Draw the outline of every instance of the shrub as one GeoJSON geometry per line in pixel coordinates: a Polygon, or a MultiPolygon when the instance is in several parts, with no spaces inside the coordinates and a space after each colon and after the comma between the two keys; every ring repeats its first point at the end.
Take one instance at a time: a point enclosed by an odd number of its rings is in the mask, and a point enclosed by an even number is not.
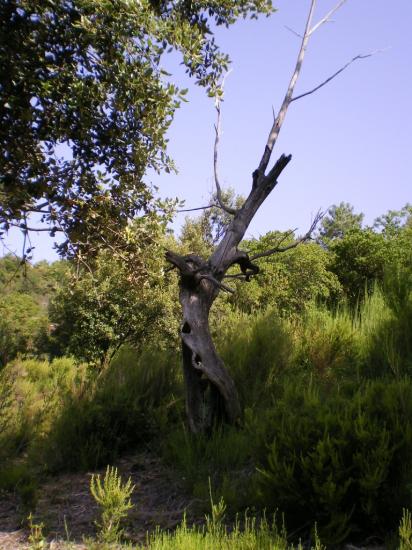
{"type": "Polygon", "coordinates": [[[259,471],[262,505],[283,510],[293,526],[318,523],[320,535],[325,542],[336,543],[344,539],[355,526],[362,529],[394,528],[403,506],[410,506],[411,496],[408,488],[412,480],[412,471],[409,458],[412,452],[412,382],[406,379],[398,381],[369,381],[354,391],[351,387],[323,388],[312,383],[309,387],[291,383],[285,385],[284,392],[273,409],[271,421],[267,423],[266,441],[268,445],[268,453],[259,471]]]}
{"type": "Polygon", "coordinates": [[[412,519],[410,511],[404,508],[401,521],[399,527],[399,540],[400,538],[399,550],[412,550],[412,519]]]}
{"type": "Polygon", "coordinates": [[[139,355],[137,351],[127,347],[114,359],[108,369],[99,377],[90,379],[86,385],[67,395],[61,411],[44,443],[41,456],[51,470],[95,468],[112,461],[122,452],[148,443],[165,425],[176,414],[180,404],[178,379],[176,373],[176,359],[171,353],[148,349],[139,355]]]}
{"type": "Polygon", "coordinates": [[[262,406],[271,400],[271,396],[280,377],[292,368],[294,359],[294,345],[291,327],[290,323],[279,318],[275,311],[266,311],[252,316],[244,315],[234,316],[229,319],[218,340],[218,347],[224,361],[233,376],[243,404],[246,407],[262,406]]]}
{"type": "Polygon", "coordinates": [[[102,481],[100,475],[92,475],[90,485],[90,490],[95,500],[100,507],[101,511],[101,515],[100,522],[95,522],[99,530],[98,535],[100,540],[105,543],[112,543],[119,542],[122,532],[120,525],[122,521],[127,517],[127,513],[133,506],[130,499],[135,487],[129,478],[127,482],[123,484],[116,468],[107,466],[106,472],[102,481]]]}

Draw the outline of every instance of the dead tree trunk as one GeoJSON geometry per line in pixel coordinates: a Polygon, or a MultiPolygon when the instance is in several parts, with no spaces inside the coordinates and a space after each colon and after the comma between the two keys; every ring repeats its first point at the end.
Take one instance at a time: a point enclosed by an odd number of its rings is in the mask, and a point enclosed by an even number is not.
{"type": "Polygon", "coordinates": [[[241,409],[235,384],[217,354],[210,334],[208,321],[210,309],[220,290],[234,292],[222,282],[225,276],[248,281],[260,271],[254,262],[260,258],[290,249],[309,239],[322,216],[319,212],[306,234],[292,244],[282,247],[282,241],[276,243],[271,249],[251,257],[238,248],[251,221],[262,204],[277,184],[278,178],[291,159],[290,155],[281,155],[272,168],[267,171],[272,153],[289,106],[294,101],[314,93],[335,78],[353,62],[371,55],[358,55],[320,84],[307,92],[294,96],[294,91],[300,72],[310,36],[329,19],[347,0],[342,0],[317,23],[311,26],[317,0],[311,0],[309,11],[294,71],[278,114],[273,123],[259,165],[252,175],[251,190],[242,207],[237,210],[224,205],[219,181],[217,157],[220,134],[220,103],[222,88],[216,99],[217,120],[214,153],[214,171],[216,187],[217,206],[233,217],[223,237],[213,253],[207,260],[194,255],[181,256],[170,251],[166,252],[166,258],[180,273],[180,301],[183,312],[181,331],[183,365],[186,388],[186,405],[189,427],[195,433],[208,431],[217,423],[224,421],[234,424],[240,420],[241,409]],[[227,275],[227,271],[236,265],[241,269],[238,273],[227,275]]]}
{"type": "Polygon", "coordinates": [[[267,176],[254,175],[254,188],[242,208],[235,213],[232,221],[221,242],[207,261],[195,255],[180,256],[170,251],[166,254],[167,260],[180,271],[180,301],[183,313],[183,321],[181,327],[181,335],[184,373],[186,392],[186,409],[189,427],[193,433],[210,431],[213,426],[224,421],[234,424],[240,420],[241,409],[235,385],[217,353],[209,331],[209,315],[210,309],[220,290],[231,291],[222,281],[228,269],[237,264],[240,268],[239,276],[247,280],[259,271],[246,252],[240,251],[238,247],[255,213],[276,184],[278,176],[292,158],[282,155],[267,176]]]}

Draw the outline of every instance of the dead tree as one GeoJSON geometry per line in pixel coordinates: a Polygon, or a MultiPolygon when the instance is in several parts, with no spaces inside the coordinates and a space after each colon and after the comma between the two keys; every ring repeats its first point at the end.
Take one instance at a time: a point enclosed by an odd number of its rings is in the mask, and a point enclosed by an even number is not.
{"type": "Polygon", "coordinates": [[[226,278],[236,278],[248,281],[260,272],[256,262],[259,258],[288,250],[309,239],[321,217],[318,213],[306,234],[292,244],[282,247],[280,242],[267,251],[251,256],[238,248],[250,223],[260,207],[278,183],[278,178],[291,160],[291,155],[281,155],[270,169],[268,168],[272,153],[289,106],[294,101],[313,93],[328,83],[356,60],[372,55],[358,55],[326,80],[308,92],[294,96],[294,89],[300,73],[308,42],[312,34],[342,6],[345,0],[341,1],[317,23],[312,26],[316,0],[311,0],[308,17],[294,71],[278,114],[273,123],[260,162],[252,175],[251,190],[243,205],[238,209],[229,208],[223,201],[218,172],[218,149],[220,133],[220,95],[216,98],[217,121],[215,128],[214,165],[217,206],[232,216],[232,220],[220,242],[207,260],[192,254],[184,256],[168,251],[165,258],[180,272],[180,301],[183,312],[183,321],[181,327],[181,336],[184,374],[186,393],[186,410],[190,430],[195,433],[208,431],[217,423],[224,421],[235,425],[241,418],[241,408],[235,384],[217,353],[209,329],[209,314],[211,306],[221,290],[229,292],[234,291],[222,281],[226,278]],[[228,270],[237,265],[239,272],[227,274],[228,270]]]}

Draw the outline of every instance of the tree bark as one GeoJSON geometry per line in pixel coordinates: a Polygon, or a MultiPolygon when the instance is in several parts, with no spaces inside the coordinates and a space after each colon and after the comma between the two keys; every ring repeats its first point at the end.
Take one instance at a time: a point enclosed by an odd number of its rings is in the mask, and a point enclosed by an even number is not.
{"type": "Polygon", "coordinates": [[[218,355],[209,330],[209,315],[210,309],[219,292],[219,288],[216,283],[209,279],[210,275],[208,265],[201,258],[191,255],[183,257],[168,251],[167,260],[180,269],[180,302],[182,307],[183,317],[181,328],[181,337],[186,397],[186,411],[189,428],[194,433],[209,433],[215,426],[224,422],[235,424],[239,421],[241,412],[238,395],[234,382],[225,368],[223,362],[218,355]]]}
{"type": "Polygon", "coordinates": [[[205,260],[195,255],[180,256],[171,251],[166,252],[166,258],[180,273],[180,301],[183,313],[181,332],[183,363],[186,393],[186,410],[189,427],[193,433],[208,432],[216,425],[226,422],[234,425],[240,421],[241,409],[235,384],[217,353],[209,329],[209,314],[211,306],[221,290],[231,290],[221,282],[230,266],[238,264],[246,279],[260,270],[250,260],[247,253],[237,249],[255,213],[277,183],[277,178],[289,162],[292,157],[282,155],[267,176],[255,173],[253,188],[243,207],[236,212],[223,238],[209,259],[205,260]]]}

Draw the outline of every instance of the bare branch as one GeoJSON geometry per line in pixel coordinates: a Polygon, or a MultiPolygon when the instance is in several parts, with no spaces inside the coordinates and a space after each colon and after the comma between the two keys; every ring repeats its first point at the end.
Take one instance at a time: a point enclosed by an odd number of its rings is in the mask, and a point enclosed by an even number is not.
{"type": "Polygon", "coordinates": [[[235,291],[231,288],[216,279],[213,275],[209,274],[203,274],[199,276],[199,279],[205,279],[210,281],[221,289],[225,291],[230,293],[234,293],[235,291]]]}
{"type": "MultiPolygon", "coordinates": [[[[219,179],[218,168],[218,150],[221,132],[221,99],[219,95],[216,95],[215,104],[217,115],[217,121],[215,127],[214,159],[214,176],[216,188],[216,194],[217,200],[221,208],[226,212],[232,215],[236,214],[237,210],[225,205],[224,200],[223,202],[221,187],[219,179]]],[[[230,71],[224,76],[219,90],[223,93],[224,82],[230,71]]]]}
{"type": "Polygon", "coordinates": [[[313,232],[324,215],[320,210],[316,215],[309,229],[306,234],[293,243],[284,247],[277,246],[273,248],[263,252],[257,254],[251,257],[250,260],[252,262],[258,259],[272,255],[276,253],[281,253],[297,247],[299,245],[311,239],[313,232]]]}
{"type": "Polygon", "coordinates": [[[24,231],[45,232],[43,231],[51,232],[62,231],[64,230],[59,228],[55,226],[54,226],[50,228],[37,228],[29,227],[24,223],[16,224],[18,223],[8,222],[8,224],[14,227],[16,227],[24,231]]]}
{"type": "Polygon", "coordinates": [[[306,50],[310,34],[309,33],[312,21],[316,3],[316,0],[312,0],[304,32],[300,49],[295,68],[282,104],[278,114],[269,134],[263,155],[259,165],[258,171],[260,175],[264,174],[268,165],[275,144],[291,101],[296,83],[299,76],[306,50]]]}
{"type": "Polygon", "coordinates": [[[212,208],[217,208],[224,209],[218,204],[211,204],[211,205],[200,207],[192,208],[188,209],[184,209],[176,210],[176,213],[180,213],[187,212],[195,211],[204,210],[212,208]]]}
{"type": "Polygon", "coordinates": [[[227,274],[222,278],[238,279],[242,280],[246,280],[247,278],[247,276],[243,273],[238,273],[236,274],[227,274]]]}
{"type": "Polygon", "coordinates": [[[335,6],[335,7],[330,10],[320,21],[311,28],[309,32],[309,36],[310,36],[322,25],[327,22],[330,22],[330,17],[347,1],[345,0],[340,0],[335,6]]]}
{"type": "Polygon", "coordinates": [[[364,59],[372,56],[379,52],[384,50],[376,50],[368,54],[359,54],[353,58],[337,71],[332,75],[320,84],[311,90],[307,92],[301,94],[292,98],[291,101],[292,102],[314,93],[327,84],[341,73],[347,68],[354,62],[358,60],[364,59]]]}
{"type": "Polygon", "coordinates": [[[286,25],[284,25],[285,28],[293,34],[298,37],[302,39],[303,38],[302,35],[297,32],[293,29],[286,25]]]}

